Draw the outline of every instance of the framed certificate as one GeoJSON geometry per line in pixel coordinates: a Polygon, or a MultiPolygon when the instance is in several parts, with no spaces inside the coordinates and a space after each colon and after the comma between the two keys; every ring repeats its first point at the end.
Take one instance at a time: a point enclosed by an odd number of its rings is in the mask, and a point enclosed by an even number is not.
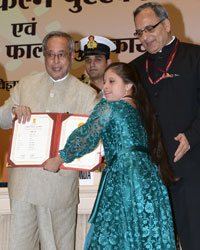
{"type": "MultiPolygon", "coordinates": [[[[30,121],[24,124],[20,123],[20,125],[17,120],[14,120],[13,125],[11,142],[8,157],[8,167],[41,167],[45,165],[45,161],[49,158],[57,155],[59,150],[63,148],[65,144],[67,139],[74,129],[84,124],[87,120],[89,116],[69,114],[53,113],[32,113],[30,121]]],[[[97,168],[101,161],[101,153],[100,153],[102,146],[101,141],[93,152],[89,153],[78,159],[76,159],[72,162],[61,166],[62,169],[70,169],[86,171],[92,171],[97,168]]]]}

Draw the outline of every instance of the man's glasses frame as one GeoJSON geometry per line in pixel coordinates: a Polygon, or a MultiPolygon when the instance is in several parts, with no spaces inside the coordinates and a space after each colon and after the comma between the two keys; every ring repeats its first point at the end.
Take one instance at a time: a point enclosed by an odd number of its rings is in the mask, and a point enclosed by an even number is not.
{"type": "Polygon", "coordinates": [[[58,60],[62,60],[66,59],[69,55],[68,53],[64,51],[57,54],[53,53],[49,51],[48,50],[45,54],[46,57],[51,60],[55,60],[56,56],[58,59],[58,60]]]}
{"type": "Polygon", "coordinates": [[[143,30],[141,29],[136,30],[136,33],[135,31],[134,36],[141,37],[143,34],[143,32],[148,32],[149,33],[153,32],[156,27],[165,20],[165,18],[159,21],[159,22],[154,25],[150,25],[146,26],[143,30]]]}

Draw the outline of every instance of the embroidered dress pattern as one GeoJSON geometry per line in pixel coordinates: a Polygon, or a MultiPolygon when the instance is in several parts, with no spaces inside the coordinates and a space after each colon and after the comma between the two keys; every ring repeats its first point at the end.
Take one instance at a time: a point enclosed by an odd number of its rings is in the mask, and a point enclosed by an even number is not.
{"type": "Polygon", "coordinates": [[[108,102],[103,98],[93,111],[87,123],[72,133],[67,142],[64,149],[60,151],[61,157],[67,162],[72,161],[75,157],[79,157],[95,148],[101,138],[102,139],[105,151],[106,161],[106,167],[103,172],[95,204],[89,221],[92,225],[90,233],[87,238],[86,243],[89,247],[86,249],[99,250],[131,250],[135,249],[140,250],[176,250],[171,212],[167,189],[160,178],[158,172],[158,168],[152,161],[148,151],[148,147],[147,136],[141,121],[138,111],[125,101],[121,100],[113,102],[108,102]]]}

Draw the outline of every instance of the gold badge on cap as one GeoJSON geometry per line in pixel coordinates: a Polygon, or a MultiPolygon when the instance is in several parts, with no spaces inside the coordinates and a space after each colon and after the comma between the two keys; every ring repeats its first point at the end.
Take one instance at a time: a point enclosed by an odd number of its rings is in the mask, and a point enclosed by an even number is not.
{"type": "Polygon", "coordinates": [[[97,48],[97,43],[94,39],[94,36],[90,35],[92,36],[89,36],[88,40],[89,38],[89,40],[87,44],[87,48],[92,49],[97,48]]]}

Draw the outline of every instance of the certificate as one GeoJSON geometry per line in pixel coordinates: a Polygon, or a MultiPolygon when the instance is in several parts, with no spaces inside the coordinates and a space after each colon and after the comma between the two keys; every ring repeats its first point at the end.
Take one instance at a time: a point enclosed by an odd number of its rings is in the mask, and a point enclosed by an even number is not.
{"type": "MultiPolygon", "coordinates": [[[[57,155],[59,150],[63,148],[65,144],[67,139],[74,129],[84,124],[87,120],[89,116],[68,114],[52,113],[35,114],[33,113],[29,122],[24,123],[26,124],[19,123],[16,119],[13,123],[12,136],[8,158],[8,163],[9,167],[41,167],[45,165],[45,161],[49,158],[57,155]]],[[[101,155],[100,153],[102,146],[100,142],[93,152],[89,153],[78,159],[76,159],[72,162],[61,166],[62,169],[69,169],[91,171],[95,170],[101,162],[101,155]]]]}
{"type": "Polygon", "coordinates": [[[20,123],[16,122],[14,124],[14,128],[12,140],[10,156],[10,160],[16,165],[41,165],[49,157],[50,153],[50,149],[51,137],[53,129],[53,120],[49,116],[44,114],[45,115],[32,115],[30,121],[25,124],[20,123]]]}
{"type": "MultiPolygon", "coordinates": [[[[75,159],[73,162],[69,163],[65,163],[60,167],[63,168],[76,169],[85,171],[91,170],[95,170],[101,162],[101,151],[103,146],[102,145],[101,141],[100,141],[95,150],[85,155],[80,158],[75,159]]],[[[73,131],[75,129],[81,126],[87,121],[88,117],[89,116],[81,116],[71,115],[70,117],[62,122],[61,129],[61,135],[60,139],[59,150],[64,148],[66,142],[68,137],[73,131]]]]}

